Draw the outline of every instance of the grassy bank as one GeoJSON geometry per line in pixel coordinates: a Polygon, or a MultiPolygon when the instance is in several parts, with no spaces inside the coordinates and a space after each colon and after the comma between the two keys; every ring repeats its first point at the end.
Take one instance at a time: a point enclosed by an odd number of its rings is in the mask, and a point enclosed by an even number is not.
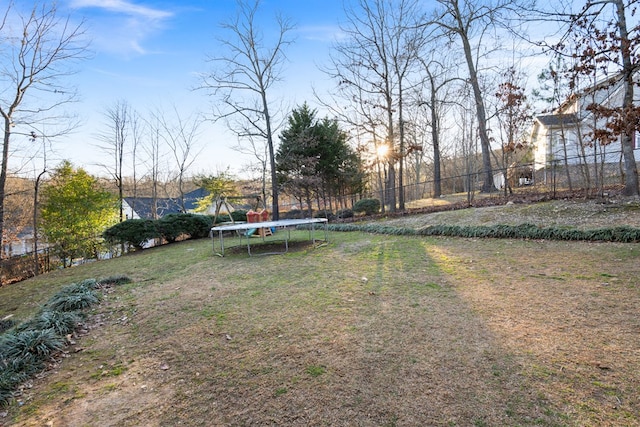
{"type": "Polygon", "coordinates": [[[329,245],[314,249],[302,240],[283,256],[248,257],[242,247],[222,258],[213,255],[209,239],[185,242],[71,269],[0,289],[0,313],[25,318],[65,284],[83,279],[123,274],[134,280],[106,294],[66,353],[46,374],[30,383],[0,421],[10,425],[111,425],[115,426],[212,425],[566,425],[571,426],[640,425],[638,332],[639,292],[639,244],[564,242],[377,235],[359,232],[331,232],[329,245]]]}

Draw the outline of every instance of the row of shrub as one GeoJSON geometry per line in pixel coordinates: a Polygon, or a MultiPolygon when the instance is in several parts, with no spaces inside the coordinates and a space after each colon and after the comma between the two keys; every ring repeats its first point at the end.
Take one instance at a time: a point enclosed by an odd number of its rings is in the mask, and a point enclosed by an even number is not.
{"type": "Polygon", "coordinates": [[[129,219],[119,223],[109,228],[103,232],[103,236],[108,243],[113,245],[120,244],[126,244],[132,246],[137,249],[142,249],[147,242],[160,239],[170,243],[175,241],[179,238],[200,238],[208,236],[214,220],[211,216],[192,214],[170,214],[156,220],[150,219],[129,219]]]}
{"type": "MultiPolygon", "coordinates": [[[[111,245],[125,244],[133,247],[138,250],[143,248],[148,241],[161,240],[168,243],[174,242],[179,238],[187,239],[192,238],[194,239],[208,237],[210,230],[214,224],[213,216],[185,213],[176,214],[170,214],[158,219],[130,219],[114,225],[103,232],[103,238],[111,245]]],[[[216,224],[233,221],[247,221],[247,210],[237,210],[229,214],[222,214],[217,216],[215,220],[216,224]]]]}
{"type": "Polygon", "coordinates": [[[442,236],[476,238],[502,238],[544,240],[604,241],[625,243],[640,242],[640,229],[626,226],[621,226],[589,230],[570,229],[555,227],[542,227],[526,223],[518,225],[468,226],[446,225],[436,225],[417,229],[408,227],[396,227],[379,224],[329,224],[329,229],[335,231],[360,231],[379,234],[402,235],[435,236],[442,236]]]}
{"type": "Polygon", "coordinates": [[[64,287],[44,304],[35,316],[21,324],[17,324],[9,319],[4,319],[0,326],[0,379],[0,406],[6,406],[13,397],[20,384],[46,368],[46,363],[52,361],[66,344],[66,337],[75,331],[86,314],[86,309],[101,301],[100,289],[106,286],[127,283],[131,280],[124,276],[115,276],[98,281],[90,279],[64,287]]]}

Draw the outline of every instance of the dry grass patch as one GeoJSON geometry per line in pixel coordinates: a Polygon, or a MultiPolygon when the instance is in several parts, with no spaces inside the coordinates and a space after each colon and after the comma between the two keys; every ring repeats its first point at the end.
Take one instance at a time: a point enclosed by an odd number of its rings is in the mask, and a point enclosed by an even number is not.
{"type": "MultiPolygon", "coordinates": [[[[534,224],[541,227],[561,227],[583,229],[583,230],[616,226],[623,226],[640,227],[640,203],[634,199],[629,200],[623,199],[617,200],[607,203],[597,200],[575,199],[577,200],[554,200],[532,204],[515,204],[477,208],[463,209],[425,214],[408,215],[384,220],[385,224],[394,226],[419,228],[427,226],[440,225],[466,225],[470,226],[503,224],[508,225],[516,225],[525,223],[534,224]]],[[[428,198],[425,206],[431,206],[428,198]]]]}
{"type": "Polygon", "coordinates": [[[638,255],[639,246],[595,243],[578,245],[546,242],[474,241],[466,247],[438,245],[438,255],[457,265],[451,272],[458,282],[457,291],[486,321],[487,326],[497,335],[507,351],[522,358],[522,374],[529,378],[539,394],[554,404],[566,419],[567,425],[639,425],[640,391],[640,375],[635,367],[640,363],[638,333],[640,322],[635,314],[640,309],[638,288],[639,266],[634,260],[638,255]]]}
{"type": "Polygon", "coordinates": [[[284,256],[249,257],[242,250],[222,258],[212,255],[209,241],[186,242],[123,258],[74,269],[82,278],[99,276],[106,270],[136,278],[136,283],[117,288],[94,313],[95,321],[80,344],[82,350],[66,358],[22,396],[23,406],[13,406],[3,421],[10,425],[123,426],[224,425],[499,426],[536,425],[557,426],[640,425],[638,329],[639,298],[637,285],[639,244],[628,245],[457,239],[432,239],[333,232],[330,244],[320,248],[299,247],[284,256]]]}

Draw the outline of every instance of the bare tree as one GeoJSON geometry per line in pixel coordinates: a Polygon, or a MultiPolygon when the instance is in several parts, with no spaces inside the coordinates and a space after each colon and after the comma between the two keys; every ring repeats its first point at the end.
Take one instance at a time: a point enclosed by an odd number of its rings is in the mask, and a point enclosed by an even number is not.
{"type": "Polygon", "coordinates": [[[104,116],[107,122],[105,126],[109,129],[99,136],[103,143],[100,147],[111,159],[111,165],[101,164],[107,170],[114,180],[118,191],[119,209],[119,215],[120,221],[124,221],[123,202],[123,170],[125,157],[125,153],[130,137],[131,127],[130,106],[125,100],[119,100],[113,105],[107,108],[104,112],[104,116]]]}
{"type": "Polygon", "coordinates": [[[38,169],[34,167],[34,171],[38,172],[33,182],[33,205],[31,224],[33,231],[33,249],[34,275],[38,275],[40,271],[39,242],[39,232],[38,228],[39,210],[39,197],[40,187],[44,178],[49,172],[47,165],[47,138],[43,135],[39,135],[34,131],[31,135],[30,139],[32,144],[35,144],[39,138],[42,140],[42,168],[38,171],[38,169]]]}
{"type": "MultiPolygon", "coordinates": [[[[461,98],[468,101],[467,105],[457,104],[457,112],[456,123],[458,127],[456,139],[456,153],[454,156],[457,160],[462,161],[462,165],[457,165],[452,178],[455,187],[457,183],[458,179],[462,179],[462,187],[467,194],[467,201],[470,205],[474,198],[474,190],[476,185],[477,173],[477,138],[473,138],[477,124],[477,116],[472,105],[471,97],[469,93],[463,93],[461,98]]],[[[469,86],[463,86],[462,91],[469,91],[469,86]]]]}
{"type": "MultiPolygon", "coordinates": [[[[410,78],[419,62],[420,52],[425,42],[425,30],[418,22],[420,18],[419,2],[412,0],[377,0],[373,1],[357,0],[355,8],[346,8],[347,23],[343,26],[342,31],[346,36],[345,41],[335,45],[330,69],[326,70],[327,74],[338,82],[338,90],[342,97],[354,101],[358,99],[385,113],[384,126],[386,133],[382,139],[390,148],[387,160],[388,171],[389,209],[393,211],[398,203],[401,210],[405,208],[404,181],[404,166],[406,153],[405,132],[404,126],[405,122],[406,95],[413,85],[410,78]],[[398,167],[397,186],[396,192],[396,163],[398,167]]],[[[358,110],[360,106],[351,106],[358,110]]]]}
{"type": "Polygon", "coordinates": [[[526,151],[529,147],[526,133],[531,127],[532,119],[531,108],[526,95],[524,85],[525,76],[514,66],[510,66],[503,74],[504,80],[500,84],[495,95],[498,100],[496,115],[498,121],[501,138],[502,167],[506,179],[504,188],[505,196],[507,191],[512,192],[513,181],[516,177],[510,177],[510,166],[514,154],[518,151],[526,151]]]}
{"type": "MultiPolygon", "coordinates": [[[[252,155],[255,158],[257,163],[251,163],[247,165],[246,170],[259,173],[261,185],[260,193],[262,202],[266,204],[267,198],[267,174],[269,171],[269,156],[268,145],[260,141],[256,141],[256,138],[248,137],[241,141],[238,141],[238,145],[232,148],[240,153],[252,155]]],[[[264,207],[266,210],[266,205],[264,207]]]]}
{"type": "Polygon", "coordinates": [[[162,155],[161,136],[160,138],[161,128],[160,120],[154,116],[156,115],[151,113],[151,117],[146,121],[146,135],[145,142],[142,147],[146,155],[147,177],[151,182],[151,215],[155,220],[158,216],[158,208],[157,204],[158,198],[158,190],[160,175],[160,162],[162,155]]]}
{"type": "Polygon", "coordinates": [[[451,55],[441,52],[449,52],[450,50],[446,44],[437,43],[434,39],[428,48],[429,58],[425,57],[421,59],[425,76],[423,83],[422,93],[418,95],[418,104],[428,107],[428,122],[431,132],[431,139],[433,154],[433,197],[437,198],[442,195],[441,151],[442,123],[448,105],[456,102],[451,99],[453,83],[463,81],[453,71],[455,67],[451,60],[451,55]]]}
{"type": "MultiPolygon", "coordinates": [[[[346,40],[335,46],[331,61],[331,69],[326,70],[328,75],[338,82],[338,90],[344,98],[370,105],[372,109],[378,109],[385,113],[384,125],[386,132],[382,139],[389,148],[388,155],[384,157],[388,167],[388,176],[385,194],[389,196],[389,209],[395,212],[397,201],[395,163],[397,154],[395,150],[395,110],[394,87],[395,83],[386,23],[388,12],[386,2],[377,0],[371,4],[364,0],[357,0],[357,9],[349,8],[345,10],[348,22],[341,29],[346,36],[346,40]]],[[[387,201],[385,196],[383,204],[387,201]]]]}
{"type": "Polygon", "coordinates": [[[274,219],[279,219],[278,190],[275,162],[274,135],[276,130],[270,95],[274,84],[280,80],[286,47],[292,43],[289,34],[294,27],[289,20],[281,16],[276,17],[277,30],[274,37],[266,39],[256,21],[261,0],[238,0],[238,14],[229,22],[221,25],[229,36],[218,40],[226,52],[208,59],[216,66],[209,74],[203,76],[202,87],[218,97],[221,101],[214,118],[226,120],[229,127],[240,139],[260,138],[266,141],[270,165],[272,200],[272,215],[274,219]]]}
{"type": "Polygon", "coordinates": [[[491,161],[491,143],[487,124],[488,120],[478,67],[478,54],[488,31],[496,27],[501,13],[510,10],[514,5],[514,0],[496,0],[492,1],[470,0],[437,0],[440,6],[428,24],[440,30],[445,37],[458,39],[461,44],[468,72],[468,80],[472,89],[477,119],[478,133],[481,146],[483,179],[482,192],[490,192],[494,190],[492,166],[491,161]]]}
{"type": "MultiPolygon", "coordinates": [[[[143,144],[145,128],[144,123],[136,110],[130,112],[131,130],[131,138],[130,151],[132,186],[132,195],[134,199],[138,197],[138,157],[139,149],[143,144]]],[[[135,210],[135,206],[131,206],[132,210],[135,210]]]]}
{"type": "Polygon", "coordinates": [[[333,116],[347,127],[358,142],[358,151],[372,160],[367,168],[376,171],[377,180],[374,184],[380,194],[381,206],[381,212],[385,213],[385,203],[392,199],[391,190],[395,191],[395,186],[390,183],[388,177],[388,164],[393,161],[392,154],[386,141],[385,123],[386,121],[384,112],[372,100],[371,94],[364,88],[368,85],[356,83],[358,78],[357,74],[352,74],[353,80],[348,84],[339,84],[336,94],[324,94],[324,98],[315,93],[316,98],[333,116]]]}
{"type": "MultiPolygon", "coordinates": [[[[139,115],[126,100],[118,100],[111,106],[106,108],[104,112],[105,124],[106,129],[98,136],[102,143],[98,147],[110,158],[110,164],[100,164],[114,180],[117,189],[120,208],[119,215],[121,221],[125,220],[123,201],[126,188],[132,188],[134,200],[137,195],[137,175],[138,149],[141,145],[144,132],[144,125],[139,115]],[[127,174],[131,174],[131,178],[127,178],[127,174]]],[[[131,209],[135,211],[135,207],[131,205],[131,209]]]]}
{"type": "Polygon", "coordinates": [[[182,212],[186,212],[184,200],[185,188],[185,180],[188,170],[195,160],[201,150],[198,146],[199,128],[202,123],[202,119],[199,115],[195,115],[185,118],[181,116],[177,108],[174,105],[172,115],[173,121],[169,120],[164,112],[160,111],[156,113],[154,118],[160,127],[159,137],[167,145],[175,163],[180,205],[182,212]]]}
{"type": "Polygon", "coordinates": [[[5,189],[9,167],[9,154],[13,134],[28,134],[27,130],[19,130],[31,123],[42,123],[64,104],[74,100],[74,93],[61,85],[61,81],[73,72],[68,66],[72,63],[86,56],[87,48],[83,32],[83,23],[74,24],[70,17],[60,18],[55,2],[38,2],[28,11],[21,11],[11,3],[6,3],[0,15],[0,115],[3,119],[4,131],[2,147],[2,162],[0,168],[0,243],[4,238],[4,210],[6,194],[5,189]]]}
{"type": "MultiPolygon", "coordinates": [[[[397,102],[399,137],[399,168],[398,181],[399,193],[398,201],[400,210],[405,210],[404,162],[407,155],[407,144],[405,138],[405,114],[406,94],[414,83],[409,82],[411,75],[419,65],[423,48],[427,41],[425,27],[420,25],[421,13],[418,2],[414,0],[400,0],[395,4],[395,8],[391,8],[389,26],[392,67],[397,81],[397,102]]],[[[387,0],[390,4],[394,2],[387,0]]]]}
{"type": "Polygon", "coordinates": [[[440,139],[440,124],[442,100],[438,96],[440,91],[446,84],[446,82],[437,82],[437,78],[435,73],[431,71],[431,67],[427,65],[425,68],[427,74],[429,85],[429,94],[428,101],[424,102],[429,108],[430,113],[431,137],[433,152],[433,176],[434,182],[433,197],[436,198],[442,196],[441,175],[441,162],[440,139]]]}

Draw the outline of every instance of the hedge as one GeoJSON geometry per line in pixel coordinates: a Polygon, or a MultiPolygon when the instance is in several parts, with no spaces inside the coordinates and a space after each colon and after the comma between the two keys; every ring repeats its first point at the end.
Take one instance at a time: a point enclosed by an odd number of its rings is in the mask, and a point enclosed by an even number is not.
{"type": "Polygon", "coordinates": [[[518,225],[468,226],[446,225],[438,225],[421,228],[397,227],[378,224],[328,224],[329,229],[333,231],[359,231],[378,234],[401,235],[439,236],[478,238],[500,238],[546,240],[602,241],[626,243],[640,242],[640,229],[626,226],[620,226],[588,230],[583,230],[554,227],[542,227],[526,223],[518,225]]]}
{"type": "Polygon", "coordinates": [[[130,219],[117,224],[108,229],[103,233],[103,237],[111,244],[129,244],[138,250],[143,249],[146,242],[156,239],[163,239],[170,243],[176,241],[179,237],[194,238],[202,238],[208,236],[212,225],[212,218],[209,216],[185,213],[186,214],[170,214],[156,220],[146,219],[130,219]]]}

